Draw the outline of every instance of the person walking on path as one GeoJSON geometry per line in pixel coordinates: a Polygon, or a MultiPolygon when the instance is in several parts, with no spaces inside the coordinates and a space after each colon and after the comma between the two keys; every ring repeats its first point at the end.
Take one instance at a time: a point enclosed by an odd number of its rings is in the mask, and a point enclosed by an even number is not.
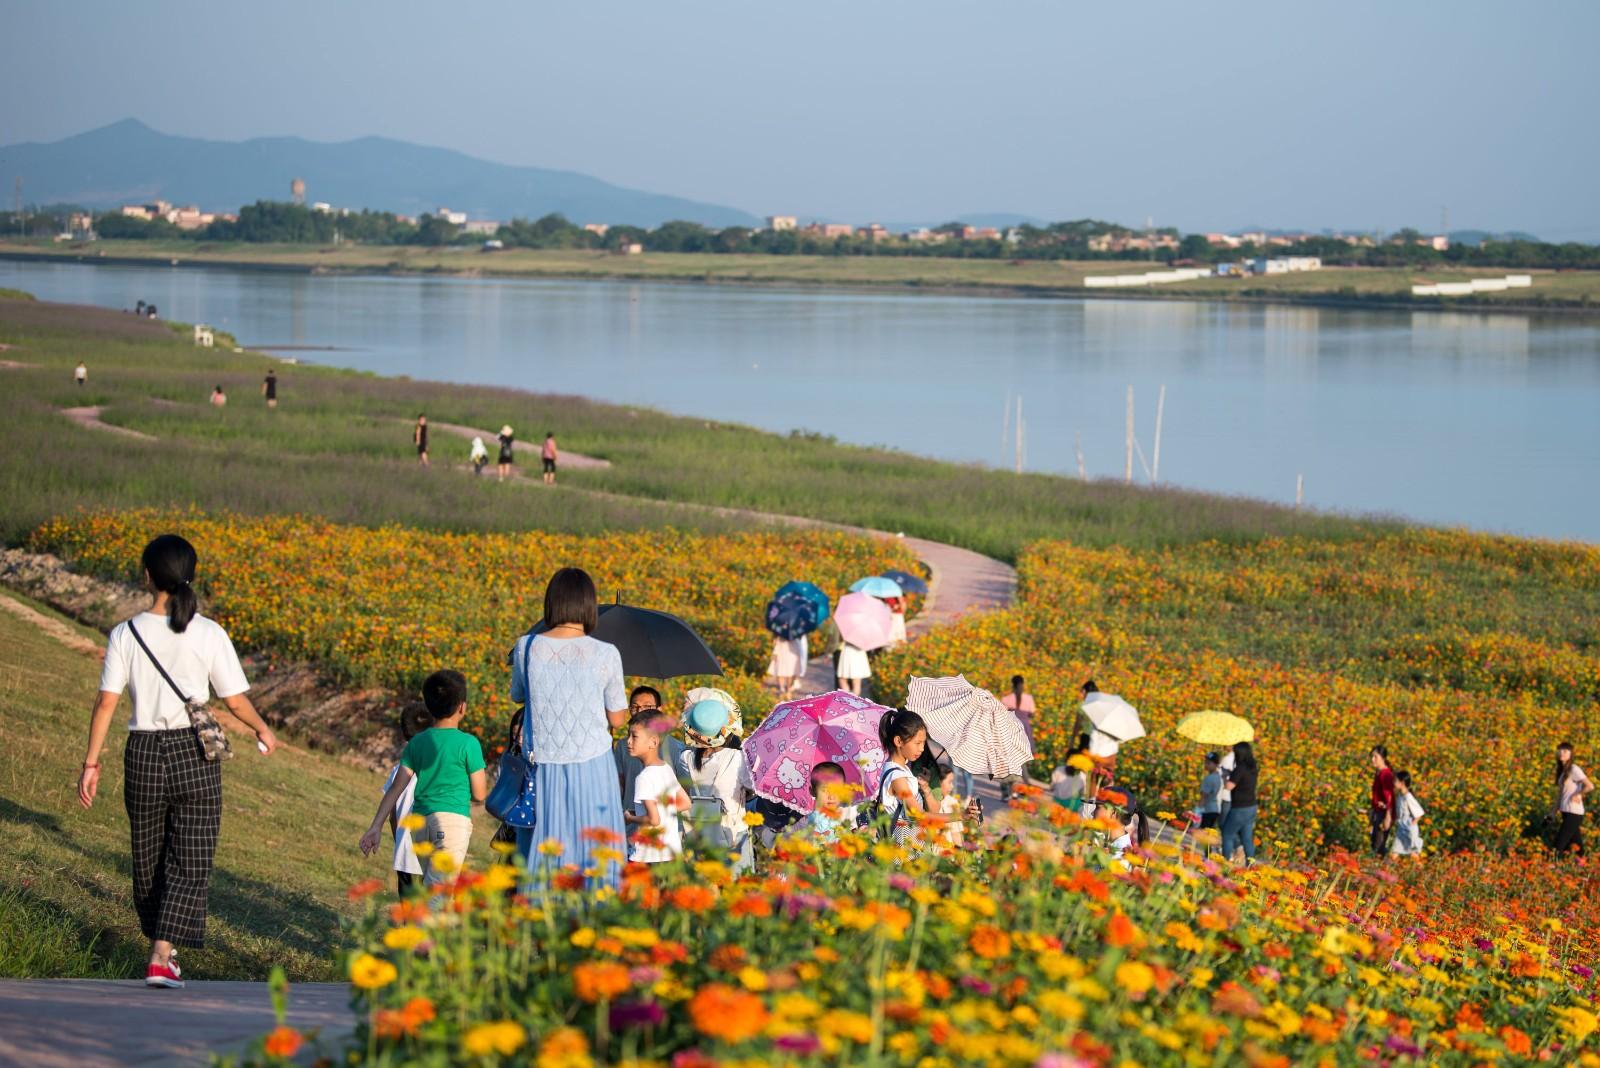
{"type": "Polygon", "coordinates": [[[269,370],[262,384],[262,392],[268,408],[274,410],[277,406],[277,378],[274,370],[269,370]]]}
{"type": "Polygon", "coordinates": [[[557,464],[559,457],[559,452],[553,432],[547,432],[541,451],[544,484],[554,485],[556,481],[557,464]]]}
{"type": "Polygon", "coordinates": [[[82,387],[86,385],[88,375],[88,371],[85,363],[80,360],[74,370],[74,381],[78,387],[82,387]]]}
{"type": "Polygon", "coordinates": [[[502,482],[511,475],[514,458],[514,433],[511,425],[507,424],[502,426],[497,437],[499,445],[498,456],[498,480],[502,482]]]}
{"type": "Polygon", "coordinates": [[[249,685],[231,640],[220,626],[199,614],[194,582],[198,558],[191,544],[176,534],[163,534],[142,550],[143,579],[153,598],[149,610],[115,627],[109,635],[78,790],[79,803],[87,809],[95,802],[101,771],[100,755],[122,692],[131,692],[132,709],[124,759],[124,800],[130,823],[133,896],[141,930],[151,944],[145,984],[158,987],[183,987],[174,947],[203,948],[206,925],[209,884],[222,811],[221,763],[208,760],[189,711],[191,698],[197,702],[213,690],[233,714],[255,733],[260,752],[270,756],[278,742],[246,696],[249,685]]]}
{"type": "Polygon", "coordinates": [[[1387,855],[1387,839],[1393,825],[1395,802],[1395,778],[1389,764],[1387,749],[1382,745],[1376,745],[1370,752],[1370,761],[1374,771],[1369,810],[1370,844],[1373,855],[1380,858],[1387,855]]]}
{"type": "Polygon", "coordinates": [[[474,436],[469,456],[469,458],[475,476],[480,476],[488,460],[488,454],[481,436],[474,436]]]}
{"type": "Polygon", "coordinates": [[[1015,715],[1025,732],[1030,752],[1034,749],[1033,719],[1036,712],[1036,706],[1033,696],[1025,690],[1025,680],[1021,674],[1012,676],[1011,689],[1000,698],[1001,704],[1015,715]]]}
{"type": "Polygon", "coordinates": [[[1255,854],[1254,831],[1257,815],[1257,786],[1259,770],[1250,742],[1239,742],[1233,748],[1235,766],[1226,784],[1232,795],[1232,804],[1221,825],[1221,848],[1223,857],[1232,860],[1236,849],[1242,847],[1247,861],[1253,861],[1255,854]]]}
{"type": "Polygon", "coordinates": [[[808,663],[808,638],[804,634],[796,638],[775,637],[771,655],[766,671],[767,675],[774,678],[777,685],[779,700],[788,700],[792,695],[799,680],[805,676],[808,663]]]}
{"type": "Polygon", "coordinates": [[[842,641],[836,671],[838,687],[857,696],[862,695],[864,681],[872,676],[872,670],[867,652],[847,641],[842,641]]]}
{"type": "Polygon", "coordinates": [[[209,402],[214,407],[220,408],[226,406],[227,398],[225,393],[221,384],[217,384],[214,388],[213,392],[210,396],[209,402]]]}
{"type": "Polygon", "coordinates": [[[414,429],[414,441],[420,465],[424,467],[430,467],[430,462],[428,452],[428,427],[425,414],[419,414],[414,429]]]}
{"type": "Polygon", "coordinates": [[[1574,751],[1571,742],[1563,741],[1558,746],[1555,770],[1556,800],[1555,813],[1559,821],[1554,847],[1556,854],[1562,855],[1570,851],[1582,855],[1584,851],[1580,828],[1585,814],[1584,798],[1593,788],[1593,783],[1574,760],[1574,751]]]}
{"type": "Polygon", "coordinates": [[[517,849],[533,868],[574,864],[583,869],[599,866],[603,884],[616,885],[618,869],[593,857],[595,848],[616,849],[624,840],[623,799],[611,747],[611,730],[622,726],[628,717],[621,657],[616,647],[591,637],[599,617],[594,580],[583,569],[568,567],[558,570],[549,581],[544,598],[543,632],[519,638],[511,654],[510,700],[527,708],[522,743],[533,770],[534,827],[517,830],[517,849]],[[552,856],[533,849],[535,834],[541,842],[559,842],[560,852],[552,856]]]}

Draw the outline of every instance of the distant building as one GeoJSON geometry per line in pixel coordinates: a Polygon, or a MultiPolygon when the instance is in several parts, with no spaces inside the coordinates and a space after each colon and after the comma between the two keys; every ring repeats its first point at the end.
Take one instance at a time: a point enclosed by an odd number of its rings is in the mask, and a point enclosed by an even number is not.
{"type": "Polygon", "coordinates": [[[489,235],[495,234],[501,225],[498,221],[490,220],[468,220],[463,225],[463,231],[468,234],[489,235]]]}
{"type": "Polygon", "coordinates": [[[1251,261],[1251,270],[1253,274],[1266,275],[1288,273],[1290,269],[1288,260],[1284,258],[1258,258],[1251,261]]]}
{"type": "Polygon", "coordinates": [[[196,206],[188,206],[175,209],[168,213],[167,220],[182,230],[189,231],[201,229],[209,225],[216,220],[216,215],[212,213],[201,212],[196,206]]]}
{"type": "Polygon", "coordinates": [[[437,210],[435,215],[456,226],[464,226],[468,220],[466,213],[453,211],[447,208],[442,207],[437,210]]]}
{"type": "Polygon", "coordinates": [[[147,208],[141,205],[125,205],[120,208],[120,214],[125,217],[148,220],[153,218],[147,208]]]}
{"type": "Polygon", "coordinates": [[[1450,238],[1446,235],[1433,235],[1435,236],[1419,238],[1417,244],[1429,247],[1437,251],[1448,251],[1450,247],[1450,238]]]}
{"type": "Polygon", "coordinates": [[[878,223],[874,223],[856,230],[856,235],[874,242],[886,240],[891,236],[887,228],[878,223]]]}
{"type": "Polygon", "coordinates": [[[1001,232],[996,228],[991,227],[977,228],[968,227],[967,230],[972,232],[967,235],[969,239],[982,240],[999,240],[1001,236],[1001,232]]]}
{"type": "Polygon", "coordinates": [[[1239,237],[1224,233],[1207,233],[1202,235],[1209,245],[1214,247],[1229,248],[1238,248],[1242,242],[1239,237]]]}
{"type": "Polygon", "coordinates": [[[767,228],[775,232],[792,231],[797,229],[797,220],[796,216],[775,215],[766,217],[767,228]]]}
{"type": "Polygon", "coordinates": [[[624,255],[641,255],[644,250],[642,244],[637,242],[626,242],[619,245],[617,249],[618,253],[624,255]]]}
{"type": "Polygon", "coordinates": [[[1252,244],[1258,246],[1264,246],[1266,243],[1266,236],[1264,232],[1244,232],[1239,235],[1239,241],[1243,244],[1252,244]]]}
{"type": "Polygon", "coordinates": [[[903,237],[906,241],[920,243],[942,243],[948,239],[948,235],[923,227],[906,232],[903,237]]]}
{"type": "Polygon", "coordinates": [[[582,229],[603,238],[610,228],[609,224],[599,223],[589,223],[583,225],[582,229]]]}
{"type": "Polygon", "coordinates": [[[310,210],[315,213],[324,214],[333,214],[333,209],[330,203],[326,202],[314,202],[311,206],[310,210]]]}
{"type": "Polygon", "coordinates": [[[812,223],[803,228],[801,232],[808,236],[828,239],[853,236],[854,228],[849,224],[823,223],[812,223]]]}

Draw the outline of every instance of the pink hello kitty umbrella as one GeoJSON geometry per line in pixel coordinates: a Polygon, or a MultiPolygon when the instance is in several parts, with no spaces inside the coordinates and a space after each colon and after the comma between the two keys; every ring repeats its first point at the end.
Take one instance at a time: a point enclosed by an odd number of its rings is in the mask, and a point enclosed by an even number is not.
{"type": "Polygon", "coordinates": [[[846,781],[862,788],[858,801],[870,800],[877,790],[885,758],[878,736],[879,721],[890,709],[844,691],[836,691],[779,704],[742,744],[757,795],[806,815],[815,807],[810,791],[811,768],[829,760],[841,766],[846,781]]]}

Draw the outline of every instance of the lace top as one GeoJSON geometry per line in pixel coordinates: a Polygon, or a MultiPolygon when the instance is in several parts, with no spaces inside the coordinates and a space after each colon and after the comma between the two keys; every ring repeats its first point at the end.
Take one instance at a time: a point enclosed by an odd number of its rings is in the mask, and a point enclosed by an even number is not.
{"type": "Polygon", "coordinates": [[[620,654],[615,646],[587,636],[563,640],[525,634],[513,649],[510,696],[513,701],[527,704],[523,741],[529,758],[536,763],[564,764],[585,762],[609,751],[611,740],[606,712],[627,707],[620,654]]]}

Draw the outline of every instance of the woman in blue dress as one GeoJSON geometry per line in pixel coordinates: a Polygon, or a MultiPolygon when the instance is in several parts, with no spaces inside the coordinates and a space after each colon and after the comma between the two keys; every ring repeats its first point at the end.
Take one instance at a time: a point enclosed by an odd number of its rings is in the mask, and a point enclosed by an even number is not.
{"type": "MultiPolygon", "coordinates": [[[[522,743],[533,768],[535,826],[517,832],[518,849],[532,867],[576,865],[585,870],[596,867],[592,854],[597,847],[608,846],[620,855],[624,848],[623,806],[609,731],[625,724],[628,704],[618,648],[589,636],[598,621],[596,589],[585,570],[568,567],[556,572],[545,589],[543,631],[521,637],[512,651],[511,700],[527,705],[522,743]],[[562,844],[560,856],[548,856],[534,847],[551,839],[562,844]]],[[[618,868],[602,864],[603,880],[615,885],[618,868]]]]}

